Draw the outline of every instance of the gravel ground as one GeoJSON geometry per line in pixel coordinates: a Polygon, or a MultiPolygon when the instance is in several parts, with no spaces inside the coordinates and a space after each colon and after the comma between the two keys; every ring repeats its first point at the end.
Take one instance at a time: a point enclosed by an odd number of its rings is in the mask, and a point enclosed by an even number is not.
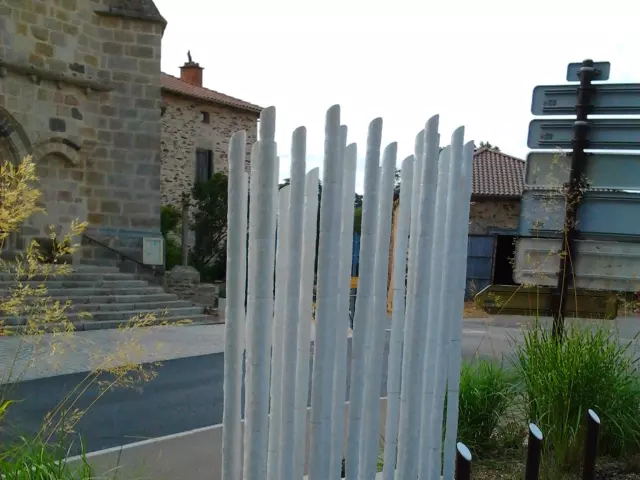
{"type": "MultiPolygon", "coordinates": [[[[524,477],[525,467],[524,460],[516,459],[506,459],[501,461],[489,461],[479,462],[472,467],[472,480],[522,480],[524,477]]],[[[595,480],[640,480],[640,470],[637,465],[629,465],[622,461],[604,460],[600,460],[597,466],[595,480]]],[[[567,476],[561,480],[577,480],[581,478],[581,475],[567,476]]]]}

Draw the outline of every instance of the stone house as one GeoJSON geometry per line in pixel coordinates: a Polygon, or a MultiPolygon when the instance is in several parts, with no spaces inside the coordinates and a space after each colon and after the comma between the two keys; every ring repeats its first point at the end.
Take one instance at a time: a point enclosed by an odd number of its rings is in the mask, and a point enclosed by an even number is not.
{"type": "Polygon", "coordinates": [[[63,232],[73,218],[86,219],[90,225],[83,241],[93,240],[81,253],[83,263],[114,263],[114,254],[105,245],[138,259],[142,257],[143,237],[160,238],[161,172],[161,42],[166,22],[151,0],[0,0],[0,155],[3,160],[16,161],[31,153],[37,165],[43,204],[49,215],[36,215],[12,241],[12,248],[18,248],[31,238],[45,238],[48,225],[57,225],[63,232]]]}
{"type": "Polygon", "coordinates": [[[180,78],[164,73],[161,77],[162,94],[161,175],[161,192],[163,204],[180,205],[182,194],[190,192],[195,182],[207,180],[215,173],[228,171],[228,145],[230,137],[239,130],[245,130],[247,134],[247,170],[248,170],[250,146],[257,140],[257,126],[261,107],[207,88],[203,86],[203,69],[199,64],[192,61],[189,54],[189,61],[182,66],[180,78]]]}
{"type": "Polygon", "coordinates": [[[470,219],[469,233],[473,235],[485,235],[497,231],[517,231],[520,212],[520,202],[523,189],[525,161],[489,148],[479,148],[474,154],[473,170],[472,201],[470,219]]]}
{"type": "Polygon", "coordinates": [[[471,296],[491,284],[513,284],[513,269],[512,262],[519,221],[521,200],[524,183],[524,161],[494,149],[484,147],[476,150],[473,161],[473,178],[470,214],[467,273],[467,294],[471,296]]]}

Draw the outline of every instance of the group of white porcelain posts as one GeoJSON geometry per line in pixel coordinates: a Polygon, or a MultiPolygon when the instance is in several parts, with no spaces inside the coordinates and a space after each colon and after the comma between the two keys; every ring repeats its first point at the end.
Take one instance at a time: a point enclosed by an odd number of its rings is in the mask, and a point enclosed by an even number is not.
{"type": "Polygon", "coordinates": [[[224,371],[223,457],[222,480],[301,480],[306,473],[310,480],[340,479],[344,457],[347,480],[374,480],[378,458],[383,453],[385,480],[400,479],[453,479],[457,429],[462,320],[465,287],[467,238],[474,142],[465,143],[463,126],[453,132],[450,145],[440,148],[439,116],[432,117],[416,138],[414,154],[402,160],[399,214],[394,250],[392,319],[387,318],[386,302],[397,143],[387,145],[381,155],[382,118],[370,122],[366,147],[359,278],[351,355],[347,357],[349,299],[357,151],[356,143],[347,144],[347,127],[340,124],[340,106],[327,110],[321,199],[318,206],[319,169],[306,170],[306,128],[297,128],[292,136],[290,185],[278,190],[279,161],[275,140],[275,107],[263,109],[259,125],[259,140],[252,147],[250,180],[245,170],[246,134],[240,131],[231,138],[229,152],[229,186],[226,329],[224,371]],[[391,328],[388,363],[386,426],[380,431],[380,397],[386,329],[391,328]],[[351,372],[346,444],[343,444],[347,369],[351,372]],[[447,394],[446,437],[442,446],[442,432],[445,390],[447,394]],[[246,353],[245,404],[242,410],[243,358],[246,353]],[[307,416],[308,384],[312,378],[310,423],[307,416]],[[312,304],[315,287],[316,311],[312,338],[312,304]],[[310,341],[313,345],[313,371],[309,371],[310,341]],[[307,471],[306,437],[310,440],[307,471]]]}

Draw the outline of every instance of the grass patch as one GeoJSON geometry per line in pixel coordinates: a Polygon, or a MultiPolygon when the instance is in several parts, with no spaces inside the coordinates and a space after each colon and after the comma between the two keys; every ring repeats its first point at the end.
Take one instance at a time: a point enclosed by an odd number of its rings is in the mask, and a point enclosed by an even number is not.
{"type": "Polygon", "coordinates": [[[582,462],[584,437],[586,433],[585,415],[589,408],[594,409],[602,419],[599,454],[619,457],[637,452],[640,446],[640,386],[636,362],[630,344],[621,344],[617,336],[603,328],[591,329],[572,327],[567,330],[562,343],[556,342],[549,331],[537,326],[524,332],[524,344],[516,345],[513,363],[524,393],[524,416],[538,425],[545,437],[545,466],[554,470],[550,474],[557,478],[565,472],[579,470],[582,462]]]}
{"type": "Polygon", "coordinates": [[[482,455],[497,448],[507,433],[502,427],[508,427],[507,416],[508,408],[514,401],[517,392],[514,385],[514,376],[499,365],[487,360],[479,360],[473,363],[464,362],[461,369],[458,432],[458,439],[474,452],[474,455],[482,455]]]}
{"type": "Polygon", "coordinates": [[[19,443],[9,448],[0,458],[0,471],[4,480],[91,480],[95,478],[90,467],[83,458],[80,466],[72,468],[64,461],[68,452],[60,445],[53,445],[23,438],[19,443]]]}

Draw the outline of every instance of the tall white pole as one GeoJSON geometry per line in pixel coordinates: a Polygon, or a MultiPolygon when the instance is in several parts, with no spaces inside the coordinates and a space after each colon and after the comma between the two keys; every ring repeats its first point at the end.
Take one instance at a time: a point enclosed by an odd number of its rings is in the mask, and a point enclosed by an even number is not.
{"type": "MultiPolygon", "coordinates": [[[[256,237],[256,220],[255,216],[248,215],[248,245],[247,262],[248,262],[246,287],[247,293],[246,317],[243,325],[244,329],[244,339],[245,343],[244,348],[244,369],[245,374],[244,385],[245,389],[244,414],[245,422],[250,414],[250,409],[247,407],[248,399],[252,397],[251,387],[252,383],[252,375],[253,371],[249,367],[248,351],[249,347],[252,343],[252,330],[248,328],[249,320],[252,316],[255,302],[255,281],[249,281],[256,276],[255,264],[256,250],[249,249],[252,239],[256,237]]],[[[255,192],[257,188],[257,171],[259,163],[260,147],[259,140],[253,144],[251,153],[250,162],[249,195],[247,199],[249,207],[249,214],[251,211],[251,192],[255,192]]]]}
{"type": "Polygon", "coordinates": [[[416,478],[418,473],[418,459],[422,456],[419,451],[420,401],[421,390],[420,385],[422,362],[424,355],[424,340],[426,332],[426,320],[424,312],[424,298],[429,290],[431,277],[431,254],[434,239],[435,189],[437,181],[437,164],[439,145],[438,127],[439,123],[439,116],[435,115],[427,121],[425,132],[425,156],[420,175],[419,192],[414,190],[413,195],[420,195],[415,229],[411,231],[410,246],[409,287],[407,302],[410,309],[407,314],[403,355],[398,455],[397,469],[399,478],[416,478]]]}
{"type": "Polygon", "coordinates": [[[231,138],[229,151],[228,225],[227,238],[227,284],[228,302],[226,307],[224,373],[222,472],[223,478],[241,478],[242,461],[241,456],[241,415],[242,359],[244,347],[243,326],[245,319],[246,249],[247,219],[247,181],[244,169],[246,144],[246,131],[236,132],[231,138]]]}
{"type": "Polygon", "coordinates": [[[401,171],[401,185],[399,203],[397,214],[397,225],[393,256],[393,301],[391,330],[388,363],[387,388],[387,403],[383,471],[383,480],[394,480],[395,474],[399,410],[401,376],[401,366],[405,316],[405,300],[407,253],[408,249],[413,179],[414,156],[409,156],[403,161],[401,171]]]}
{"type": "Polygon", "coordinates": [[[428,456],[429,472],[423,479],[431,478],[435,475],[441,476],[442,432],[445,384],[446,382],[446,369],[448,365],[448,354],[445,350],[445,345],[450,337],[450,323],[453,317],[453,297],[457,288],[454,256],[460,253],[455,250],[456,243],[455,236],[458,230],[456,226],[456,218],[458,218],[461,200],[459,185],[462,180],[462,153],[464,137],[464,127],[459,127],[454,131],[451,139],[450,160],[450,167],[447,185],[447,199],[446,222],[442,254],[446,265],[451,268],[444,268],[441,273],[440,298],[440,310],[437,325],[437,334],[433,383],[433,398],[430,409],[421,413],[430,413],[431,438],[426,451],[428,456]]]}
{"type": "Polygon", "coordinates": [[[312,378],[310,440],[310,457],[309,480],[326,480],[328,476],[331,449],[330,442],[331,426],[330,417],[333,370],[332,354],[335,346],[334,318],[338,309],[337,288],[335,277],[339,264],[340,215],[342,180],[339,160],[340,130],[340,106],[334,105],[327,110],[325,129],[325,141],[323,171],[323,189],[321,201],[319,250],[318,255],[316,326],[312,378]]]}
{"type": "Polygon", "coordinates": [[[300,298],[302,271],[302,253],[305,189],[306,154],[306,131],[305,127],[299,127],[293,132],[291,154],[291,179],[289,211],[288,268],[285,318],[284,325],[281,412],[282,423],[279,442],[279,454],[280,458],[278,478],[294,478],[294,426],[295,390],[298,330],[300,307],[300,298]]]}
{"type": "Polygon", "coordinates": [[[369,333],[371,347],[365,354],[365,387],[364,391],[362,435],[360,450],[361,463],[359,473],[360,480],[367,480],[375,477],[380,431],[380,394],[383,358],[385,336],[388,323],[386,306],[389,264],[389,256],[394,183],[397,152],[397,143],[393,142],[386,147],[383,154],[383,162],[379,193],[378,225],[377,229],[373,308],[370,317],[372,327],[369,333]]]}
{"type": "MultiPolygon", "coordinates": [[[[437,428],[431,422],[430,410],[433,406],[434,384],[434,375],[433,369],[436,362],[435,358],[438,336],[438,325],[440,310],[440,295],[441,291],[439,282],[433,282],[430,289],[426,294],[425,311],[428,322],[425,348],[426,354],[422,368],[422,387],[420,409],[420,452],[427,452],[431,439],[431,430],[437,428]],[[429,371],[424,370],[429,367],[429,371]]],[[[443,257],[444,249],[448,193],[447,186],[451,162],[449,145],[441,151],[438,166],[435,207],[434,229],[435,235],[432,252],[431,269],[431,276],[440,280],[447,261],[443,257]]],[[[425,478],[429,470],[428,457],[425,453],[421,458],[418,470],[420,478],[425,478]]]]}
{"type": "Polygon", "coordinates": [[[315,167],[306,174],[302,250],[302,273],[299,304],[300,320],[297,337],[297,360],[295,376],[294,461],[294,472],[293,479],[299,479],[303,477],[306,459],[307,408],[309,396],[309,379],[310,339],[316,246],[318,203],[319,169],[315,167]]]}
{"type": "Polygon", "coordinates": [[[249,283],[254,283],[251,313],[247,323],[250,339],[247,355],[247,364],[248,376],[251,383],[246,401],[247,413],[245,421],[244,440],[244,461],[243,476],[245,480],[264,480],[266,476],[268,430],[269,384],[269,333],[272,323],[274,251],[274,198],[276,186],[276,174],[275,107],[268,107],[262,111],[260,121],[260,151],[257,171],[251,173],[256,176],[255,189],[251,191],[250,221],[255,221],[255,235],[249,242],[250,258],[253,257],[254,275],[250,276],[249,283]]]}
{"type": "MultiPolygon", "coordinates": [[[[447,390],[447,408],[446,431],[444,450],[444,456],[443,475],[445,479],[453,478],[454,472],[458,419],[461,358],[462,352],[461,347],[463,307],[466,288],[466,255],[461,255],[456,258],[457,263],[455,267],[458,276],[457,283],[458,291],[454,301],[451,342],[449,349],[449,359],[447,390]]],[[[466,252],[468,244],[468,227],[472,184],[474,145],[472,141],[465,144],[463,150],[464,161],[462,168],[462,176],[463,182],[459,187],[462,206],[460,210],[460,218],[456,220],[457,232],[454,238],[459,244],[455,251],[466,252]]]]}
{"type": "Polygon", "coordinates": [[[275,301],[273,321],[273,338],[271,352],[272,363],[271,376],[270,407],[269,430],[267,472],[267,480],[278,480],[279,445],[282,408],[283,352],[283,333],[284,329],[287,280],[289,268],[288,259],[290,189],[288,184],[278,191],[278,208],[276,238],[275,289],[275,301]]]}
{"type": "Polygon", "coordinates": [[[380,152],[382,129],[382,118],[376,118],[369,124],[365,162],[364,190],[360,250],[359,256],[360,264],[354,325],[352,336],[351,369],[347,449],[346,450],[346,479],[353,480],[358,479],[360,440],[364,386],[364,379],[365,345],[370,319],[370,304],[373,298],[375,245],[377,224],[380,152]]]}
{"type": "MultiPolygon", "coordinates": [[[[395,468],[400,472],[401,453],[406,454],[405,460],[411,461],[409,449],[417,449],[411,442],[412,437],[418,437],[417,427],[411,423],[412,417],[408,409],[409,402],[408,397],[412,389],[418,389],[418,384],[411,387],[404,386],[404,378],[414,378],[416,381],[420,379],[419,375],[413,373],[413,367],[408,360],[418,353],[412,350],[411,339],[415,332],[415,322],[412,316],[415,280],[415,268],[411,265],[415,265],[417,258],[418,227],[422,173],[425,157],[425,131],[421,130],[415,137],[414,148],[414,175],[412,185],[411,214],[408,259],[407,282],[405,316],[405,328],[403,342],[401,369],[401,381],[400,410],[398,424],[398,443],[395,468]],[[416,432],[407,429],[412,427],[416,432]]],[[[405,469],[411,470],[411,465],[407,465],[405,469]]]]}
{"type": "Polygon", "coordinates": [[[344,157],[343,204],[339,275],[339,311],[337,317],[336,340],[336,353],[334,363],[334,380],[333,391],[331,457],[330,478],[340,478],[343,454],[344,418],[346,396],[347,358],[347,351],[349,323],[350,278],[352,262],[355,186],[357,159],[357,147],[354,143],[347,146],[344,157]]]}

